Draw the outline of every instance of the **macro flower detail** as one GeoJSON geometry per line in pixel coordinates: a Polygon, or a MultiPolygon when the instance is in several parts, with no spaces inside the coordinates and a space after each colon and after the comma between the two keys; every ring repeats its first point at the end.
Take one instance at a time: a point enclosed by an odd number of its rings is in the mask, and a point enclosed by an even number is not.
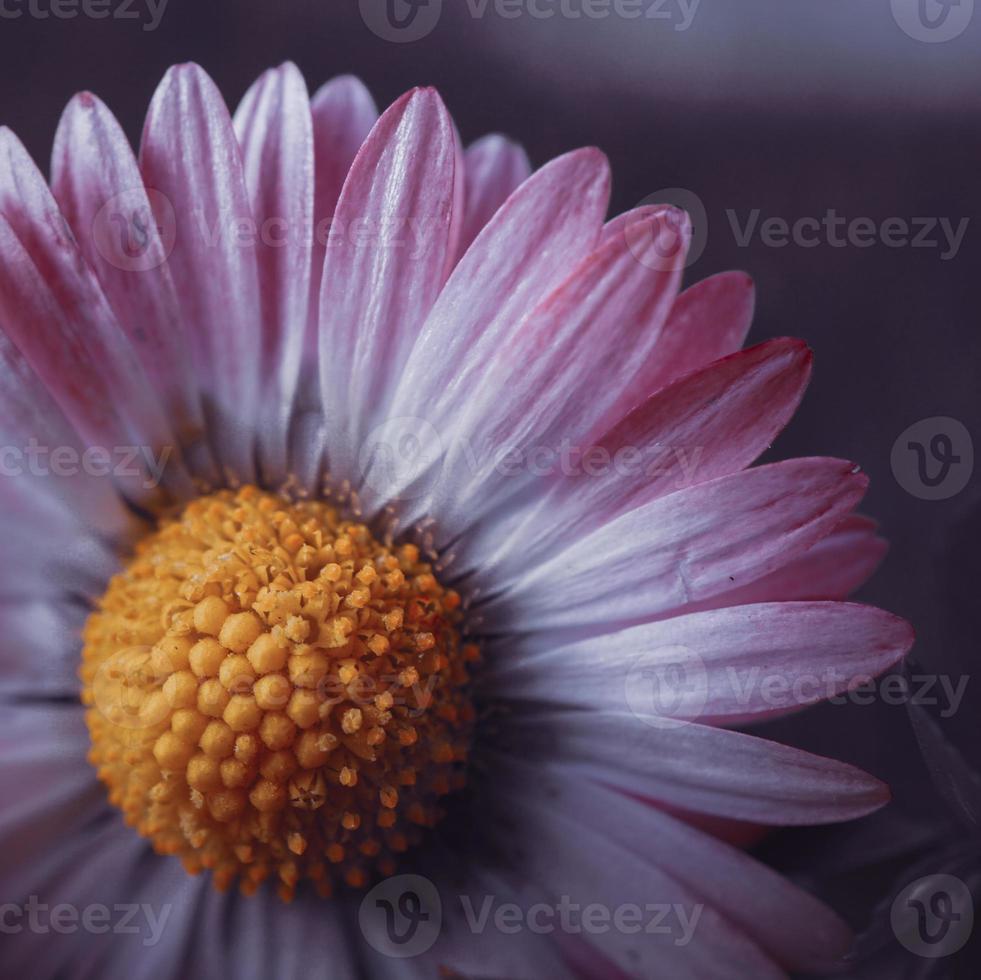
{"type": "Polygon", "coordinates": [[[745,273],[723,273],[681,290],[690,221],[672,206],[641,207],[607,221],[610,175],[598,149],[574,150],[533,172],[521,147],[493,135],[462,149],[456,127],[434,90],[412,90],[379,115],[362,84],[345,75],[310,96],[292,64],[264,73],[232,115],[200,67],[169,70],[152,100],[137,157],[104,103],[86,92],[71,100],[57,132],[49,183],[11,132],[0,130],[0,430],[20,469],[0,479],[6,560],[0,568],[0,779],[13,804],[0,817],[3,898],[19,902],[41,880],[52,900],[82,906],[128,900],[168,910],[159,943],[128,935],[11,939],[4,965],[51,975],[256,976],[773,977],[832,968],[849,951],[850,931],[834,912],[737,846],[767,828],[851,820],[884,805],[889,790],[870,774],[742,730],[841,693],[898,663],[913,642],[909,625],[885,611],[847,601],[885,554],[874,522],[855,512],[868,482],[853,462],[825,457],[754,464],[791,418],[810,379],[811,351],[784,337],[744,348],[755,296],[745,273]],[[389,957],[358,916],[371,887],[421,876],[440,898],[432,943],[412,958],[389,957]],[[488,895],[527,909],[602,906],[615,926],[503,932],[478,926],[471,912],[488,895]],[[621,911],[657,905],[677,916],[677,929],[626,928],[621,911]]]}

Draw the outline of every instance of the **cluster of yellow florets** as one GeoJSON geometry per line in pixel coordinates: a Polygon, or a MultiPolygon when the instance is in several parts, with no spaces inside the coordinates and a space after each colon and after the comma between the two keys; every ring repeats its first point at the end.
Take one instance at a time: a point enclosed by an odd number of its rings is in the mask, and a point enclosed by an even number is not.
{"type": "Polygon", "coordinates": [[[269,875],[278,877],[281,897],[289,900],[299,879],[310,878],[325,895],[338,877],[359,888],[375,873],[393,874],[396,857],[440,818],[439,798],[461,786],[474,713],[467,695],[467,665],[478,653],[458,637],[459,596],[442,588],[413,545],[385,548],[364,525],[343,521],[329,505],[316,501],[294,502],[249,487],[197,499],[141,542],[129,566],[114,578],[85,628],[81,674],[92,746],[90,757],[114,802],[159,852],[179,855],[191,873],[210,868],[220,889],[239,877],[241,889],[250,893],[269,875]]]}

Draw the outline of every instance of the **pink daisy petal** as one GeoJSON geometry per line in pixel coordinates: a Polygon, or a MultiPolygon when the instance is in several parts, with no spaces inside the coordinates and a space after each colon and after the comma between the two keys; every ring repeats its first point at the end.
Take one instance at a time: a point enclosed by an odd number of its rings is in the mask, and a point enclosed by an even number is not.
{"type": "Polygon", "coordinates": [[[751,325],[755,304],[755,289],[751,278],[744,273],[733,271],[718,274],[696,283],[680,294],[662,333],[656,357],[649,360],[630,392],[624,394],[622,403],[627,411],[658,389],[711,362],[739,350],[745,341],[751,325]]]}
{"type": "Polygon", "coordinates": [[[378,120],[378,111],[372,96],[362,82],[354,76],[346,75],[333,78],[318,89],[311,101],[315,159],[315,214],[309,326],[307,338],[307,351],[316,353],[318,339],[316,325],[319,314],[319,300],[327,238],[344,182],[359,149],[378,120]]]}
{"type": "Polygon", "coordinates": [[[464,161],[466,175],[465,188],[465,212],[459,247],[460,255],[465,252],[514,190],[531,175],[531,166],[523,147],[501,135],[492,134],[484,137],[469,146],[466,151],[464,161]]]}
{"type": "MultiPolygon", "coordinates": [[[[461,444],[476,435],[461,424],[473,389],[483,376],[487,361],[521,329],[528,314],[563,281],[595,244],[609,192],[609,168],[605,157],[595,149],[584,149],[560,157],[533,174],[504,204],[457,265],[426,322],[399,381],[389,415],[400,419],[426,419],[443,445],[461,444]]],[[[377,461],[366,460],[365,482],[379,498],[398,499],[430,466],[423,455],[421,470],[409,465],[391,482],[377,461]]],[[[424,498],[413,502],[424,507],[424,498]]]]}
{"type": "MultiPolygon", "coordinates": [[[[6,331],[84,442],[112,451],[117,447],[147,447],[155,451],[174,446],[174,438],[166,418],[90,267],[86,264],[40,172],[12,132],[0,128],[0,255],[0,318],[6,331]]],[[[153,495],[154,486],[147,486],[146,473],[137,477],[120,479],[120,486],[138,502],[153,495]]],[[[172,488],[187,495],[190,491],[186,473],[177,460],[164,473],[172,488]]]]}
{"type": "Polygon", "coordinates": [[[112,310],[130,341],[183,446],[207,468],[202,476],[213,475],[206,447],[193,448],[206,438],[199,396],[188,357],[177,295],[166,261],[167,246],[156,223],[133,151],[115,117],[97,97],[85,92],[73,98],[64,111],[55,138],[52,162],[52,191],[79,244],[80,251],[96,273],[112,310]]]}
{"type": "MultiPolygon", "coordinates": [[[[44,512],[46,503],[52,503],[66,518],[97,533],[120,539],[134,524],[132,515],[123,504],[111,480],[81,473],[70,479],[51,479],[41,470],[38,475],[32,474],[28,452],[35,445],[49,448],[64,447],[73,451],[80,462],[87,448],[23,356],[4,333],[0,330],[0,436],[6,449],[4,461],[10,471],[4,478],[4,492],[29,499],[44,512]],[[17,450],[21,455],[10,455],[17,450]]],[[[43,467],[50,472],[50,461],[43,467]]]]}
{"type": "MultiPolygon", "coordinates": [[[[494,755],[494,769],[501,777],[496,792],[501,812],[487,817],[504,857],[520,866],[526,876],[540,883],[554,901],[564,900],[582,907],[595,903],[611,911],[630,904],[646,910],[651,902],[667,903],[674,909],[680,908],[695,925],[687,942],[680,942],[680,922],[671,920],[679,935],[666,930],[657,935],[613,929],[599,937],[584,935],[631,976],[670,976],[672,980],[743,977],[784,978],[784,974],[755,940],[721,910],[716,894],[700,892],[698,886],[715,886],[721,871],[717,866],[710,875],[694,876],[691,867],[706,871],[700,858],[703,843],[712,841],[694,832],[684,843],[683,864],[676,853],[665,860],[660,852],[663,841],[659,832],[673,830],[671,819],[654,809],[582,778],[525,765],[512,757],[494,755]],[[647,846],[639,849],[635,838],[642,814],[646,822],[647,846]],[[602,822],[595,820],[595,809],[602,803],[605,816],[602,822]]],[[[745,889],[766,880],[767,872],[746,857],[745,889]]],[[[818,903],[806,898],[808,911],[818,903]]],[[[786,922],[790,915],[786,907],[781,918],[786,922]]]]}
{"type": "MultiPolygon", "coordinates": [[[[569,774],[550,774],[529,781],[530,768],[512,759],[509,765],[522,774],[521,793],[532,798],[527,809],[537,809],[540,828],[553,824],[552,835],[574,814],[573,824],[582,828],[574,837],[571,829],[565,832],[577,842],[587,835],[607,835],[611,826],[617,827],[616,840],[627,856],[621,863],[638,862],[646,873],[651,865],[677,882],[676,891],[661,891],[662,902],[704,902],[701,927],[694,930],[692,942],[718,943],[720,953],[727,949],[736,957],[740,948],[712,928],[708,915],[717,914],[720,921],[757,945],[783,968],[816,972],[835,968],[851,946],[851,933],[845,924],[824,905],[773,871],[739,850],[718,841],[657,810],[593,782],[586,783],[569,774]]],[[[724,976],[757,976],[732,960],[724,976]]]]}
{"type": "Polygon", "coordinates": [[[258,265],[263,324],[262,355],[266,368],[265,422],[260,426],[260,448],[264,480],[273,485],[284,483],[288,474],[288,438],[304,348],[311,289],[311,240],[314,218],[314,151],[312,118],[305,83],[296,65],[288,64],[266,72],[246,93],[232,120],[242,151],[243,171],[253,214],[260,231],[258,265]]]}
{"type": "Polygon", "coordinates": [[[622,711],[628,703],[638,714],[649,711],[651,716],[719,724],[776,717],[839,694],[888,670],[908,652],[914,640],[907,622],[876,607],[840,602],[775,602],[699,612],[653,622],[556,647],[540,648],[534,639],[526,646],[512,643],[486,681],[497,696],[622,711]],[[662,697],[651,687],[663,677],[669,683],[674,669],[680,679],[662,697]],[[622,677],[622,684],[609,684],[609,677],[622,677]]]}
{"type": "Polygon", "coordinates": [[[871,577],[888,550],[888,543],[877,534],[878,525],[870,519],[859,515],[849,515],[831,533],[797,558],[762,579],[726,593],[713,600],[713,607],[732,606],[749,603],[780,600],[839,600],[848,597],[871,577]]]}
{"type": "Polygon", "coordinates": [[[454,249],[459,220],[456,204],[459,164],[455,130],[447,111],[434,91],[419,89],[405,95],[384,113],[357,155],[341,194],[326,258],[320,301],[320,346],[321,390],[325,419],[330,433],[329,460],[332,478],[339,483],[354,478],[354,459],[362,434],[372,427],[421,327],[443,285],[454,249]]]}
{"type": "MultiPolygon", "coordinates": [[[[548,479],[536,504],[528,508],[524,518],[504,536],[499,525],[472,534],[466,559],[472,563],[499,564],[503,572],[508,569],[508,555],[520,555],[521,562],[551,554],[561,547],[571,525],[582,531],[593,529],[638,506],[669,493],[739,471],[769,447],[794,413],[810,377],[811,354],[801,341],[780,338],[720,360],[658,391],[594,444],[586,444],[568,460],[571,472],[548,479]]],[[[544,446],[558,446],[558,438],[544,446]]]]}
{"type": "Polygon", "coordinates": [[[60,599],[54,600],[33,597],[11,601],[0,600],[0,634],[3,638],[0,648],[0,698],[77,698],[79,689],[78,666],[78,637],[88,613],[84,605],[60,599]],[[28,657],[23,654],[26,650],[32,651],[28,657]]]}
{"type": "Polygon", "coordinates": [[[676,210],[670,205],[645,205],[622,213],[607,221],[602,228],[599,240],[600,246],[619,238],[623,239],[628,228],[641,221],[647,221],[651,218],[668,211],[676,210]]]}
{"type": "MultiPolygon", "coordinates": [[[[615,239],[586,258],[564,283],[531,313],[519,332],[506,339],[487,366],[479,386],[469,394],[464,423],[480,442],[449,444],[446,457],[439,461],[442,472],[427,505],[452,529],[479,520],[489,509],[537,478],[530,468],[504,473],[497,464],[504,452],[524,454],[539,447],[559,447],[564,439],[578,446],[653,348],[661,325],[677,293],[683,260],[681,252],[661,270],[653,270],[625,239],[615,239]],[[592,389],[588,398],[582,395],[584,377],[604,378],[603,385],[592,389]],[[482,465],[475,471],[469,459],[475,449],[482,465]],[[622,354],[628,346],[634,353],[627,359],[622,354]],[[514,364],[523,364],[523,371],[515,373],[514,364]]],[[[673,242],[686,219],[678,212],[666,212],[641,225],[644,246],[654,255],[662,238],[673,242]]]]}
{"type": "MultiPolygon", "coordinates": [[[[140,152],[140,165],[145,184],[160,193],[171,211],[169,219],[176,224],[176,241],[167,262],[179,290],[182,316],[207,407],[215,448],[225,466],[240,480],[254,479],[255,426],[260,396],[262,329],[254,219],[245,185],[240,151],[225,104],[210,78],[197,65],[171,67],[154,94],[146,120],[140,152]]],[[[158,220],[168,220],[167,215],[157,213],[158,220]]]]}
{"type": "Polygon", "coordinates": [[[561,765],[636,796],[669,802],[675,808],[761,824],[786,826],[838,822],[864,816],[889,802],[888,788],[874,777],[850,765],[753,736],[698,724],[657,727],[631,711],[589,711],[588,713],[547,711],[518,715],[506,725],[523,744],[546,753],[552,764],[561,765]]]}
{"type": "Polygon", "coordinates": [[[831,459],[813,458],[784,461],[732,474],[667,495],[635,509],[583,537],[516,580],[503,593],[480,608],[484,617],[497,617],[512,630],[536,630],[588,628],[612,629],[642,619],[651,619],[769,574],[823,538],[858,503],[869,481],[851,462],[831,459]]]}

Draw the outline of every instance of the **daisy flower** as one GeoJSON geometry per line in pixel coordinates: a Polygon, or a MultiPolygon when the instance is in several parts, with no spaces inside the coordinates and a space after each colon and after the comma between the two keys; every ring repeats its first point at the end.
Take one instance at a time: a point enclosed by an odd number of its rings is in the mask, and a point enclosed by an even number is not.
{"type": "Polygon", "coordinates": [[[765,978],[828,967],[848,950],[849,932],[833,912],[733,844],[759,828],[850,820],[886,802],[884,785],[856,769],[735,730],[831,696],[898,661],[912,642],[907,624],[880,610],[843,601],[869,575],[884,551],[872,522],[854,514],[867,480],[850,461],[813,457],[750,467],[791,417],[808,381],[811,357],[803,342],[782,338],[742,350],[753,308],[753,287],[743,273],[721,274],[680,291],[690,224],[672,207],[642,207],[606,222],[610,173],[599,150],[576,150],[532,172],[521,148],[492,135],[462,151],[454,124],[435,91],[412,90],[379,116],[362,84],[337,77],[310,98],[295,66],[266,72],[231,116],[206,73],[188,64],[169,70],[151,103],[137,157],[105,105],[86,92],[70,101],[57,132],[48,183],[12,133],[0,130],[0,383],[3,471],[0,662],[4,971],[46,977],[379,976],[765,978]]]}

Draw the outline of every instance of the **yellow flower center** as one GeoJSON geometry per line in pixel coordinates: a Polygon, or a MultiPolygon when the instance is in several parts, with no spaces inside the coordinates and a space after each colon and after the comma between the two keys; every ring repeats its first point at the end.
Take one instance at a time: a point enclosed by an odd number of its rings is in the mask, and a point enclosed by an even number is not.
{"type": "Polygon", "coordinates": [[[460,596],[442,587],[413,544],[387,548],[362,525],[345,521],[323,501],[293,502],[247,486],[197,499],[142,540],[126,570],[115,576],[85,627],[81,675],[92,747],[90,759],[124,817],[162,853],[179,855],[190,874],[213,868],[216,887],[225,889],[238,877],[242,891],[252,893],[269,875],[278,878],[280,895],[289,901],[300,878],[310,878],[325,896],[337,879],[360,888],[373,876],[394,874],[395,860],[441,817],[439,798],[462,786],[473,718],[466,667],[478,654],[458,636],[460,596]]]}

